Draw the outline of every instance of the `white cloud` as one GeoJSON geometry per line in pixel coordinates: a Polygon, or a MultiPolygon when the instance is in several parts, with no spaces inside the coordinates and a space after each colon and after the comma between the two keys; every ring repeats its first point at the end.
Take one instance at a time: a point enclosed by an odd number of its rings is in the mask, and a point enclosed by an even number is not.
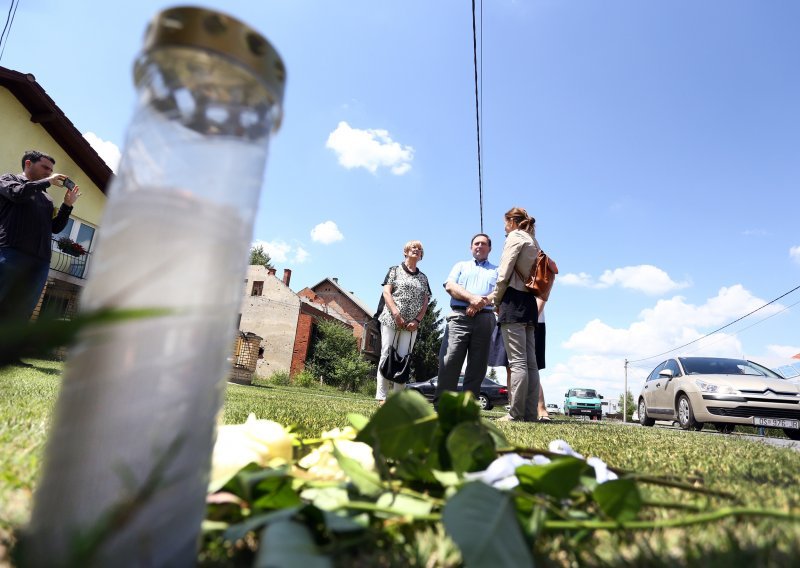
{"type": "Polygon", "coordinates": [[[255,240],[252,244],[253,247],[262,246],[267,254],[269,254],[272,264],[276,266],[287,263],[296,264],[301,264],[305,262],[309,259],[310,255],[302,246],[289,244],[284,241],[276,239],[272,241],[255,240]]]}
{"type": "Polygon", "coordinates": [[[568,273],[563,275],[559,275],[557,279],[560,284],[575,286],[590,287],[593,285],[593,279],[589,274],[581,272],[583,273],[576,274],[568,273]]]}
{"type": "Polygon", "coordinates": [[[118,146],[112,142],[108,141],[102,139],[94,133],[89,131],[83,134],[84,138],[88,141],[93,148],[107,164],[112,171],[116,172],[121,156],[121,152],[118,146]]]}
{"type": "Polygon", "coordinates": [[[311,231],[311,237],[314,242],[318,242],[327,245],[344,239],[343,235],[340,231],[335,222],[331,221],[326,221],[315,226],[311,231]]]}
{"type": "MultiPolygon", "coordinates": [[[[756,356],[744,353],[740,341],[734,333],[739,329],[736,325],[698,341],[678,351],[665,352],[700,338],[712,331],[763,305],[765,301],[754,296],[740,285],[720,288],[718,294],[699,305],[689,303],[681,296],[660,300],[652,307],[642,311],[636,320],[626,328],[616,328],[597,319],[591,320],[580,330],[572,334],[560,347],[575,353],[564,362],[544,371],[544,383],[548,396],[557,398],[549,402],[562,403],[564,391],[573,386],[585,386],[597,388],[608,399],[616,402],[623,389],[625,373],[624,362],[653,357],[644,361],[628,364],[628,387],[636,398],[644,378],[659,362],[671,356],[681,355],[750,357],[769,366],[771,356],[787,358],[799,352],[800,348],[790,346],[770,347],[767,353],[756,356]]],[[[784,307],[774,303],[758,313],[763,317],[780,312],[784,307]]]]}
{"type": "Polygon", "coordinates": [[[558,278],[559,283],[567,285],[589,287],[599,289],[615,286],[635,290],[651,295],[660,295],[690,286],[690,282],[676,282],[664,271],[652,265],[640,265],[620,268],[612,270],[607,270],[595,281],[593,277],[587,273],[571,274],[566,274],[558,278]]]}
{"type": "Polygon", "coordinates": [[[387,130],[371,129],[364,130],[353,128],[345,121],[341,121],[336,128],[329,136],[325,145],[337,154],[339,164],[348,169],[362,167],[374,174],[379,167],[387,167],[394,175],[403,175],[410,170],[414,152],[414,147],[406,146],[392,140],[387,130]]]}
{"type": "Polygon", "coordinates": [[[295,251],[294,262],[298,264],[302,264],[309,258],[310,254],[303,248],[298,246],[295,251]]]}
{"type": "Polygon", "coordinates": [[[790,257],[796,262],[800,265],[800,245],[796,246],[794,246],[790,248],[789,253],[790,257]]]}

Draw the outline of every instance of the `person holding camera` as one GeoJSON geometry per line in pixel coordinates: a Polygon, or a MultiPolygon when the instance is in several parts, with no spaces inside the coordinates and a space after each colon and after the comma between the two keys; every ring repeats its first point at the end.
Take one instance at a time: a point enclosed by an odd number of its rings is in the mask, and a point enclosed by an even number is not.
{"type": "Polygon", "coordinates": [[[55,161],[52,157],[35,150],[24,152],[21,162],[23,171],[20,175],[8,173],[0,176],[0,323],[11,321],[27,321],[32,315],[46,282],[51,254],[51,235],[60,232],[65,228],[74,204],[80,195],[79,188],[65,175],[53,172],[55,161]],[[46,192],[50,185],[67,188],[62,205],[55,211],[52,197],[46,192]]]}

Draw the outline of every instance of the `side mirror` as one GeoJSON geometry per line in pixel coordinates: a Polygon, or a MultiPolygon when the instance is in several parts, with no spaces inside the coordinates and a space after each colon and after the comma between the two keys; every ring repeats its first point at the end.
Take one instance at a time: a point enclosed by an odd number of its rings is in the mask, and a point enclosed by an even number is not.
{"type": "Polygon", "coordinates": [[[568,392],[564,394],[565,398],[568,398],[569,397],[569,393],[568,392]]]}
{"type": "Polygon", "coordinates": [[[602,400],[604,397],[601,395],[599,395],[598,398],[602,400]]]}
{"type": "Polygon", "coordinates": [[[669,379],[673,378],[674,375],[672,370],[670,369],[664,369],[659,372],[659,377],[663,377],[664,378],[669,379]]]}

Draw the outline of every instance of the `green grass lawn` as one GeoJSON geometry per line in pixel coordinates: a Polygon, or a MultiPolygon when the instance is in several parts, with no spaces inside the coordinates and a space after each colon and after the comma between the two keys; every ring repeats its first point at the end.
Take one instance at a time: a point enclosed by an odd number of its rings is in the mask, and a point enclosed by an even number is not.
{"type": "MultiPolygon", "coordinates": [[[[563,439],[586,456],[598,456],[614,467],[660,476],[669,476],[735,495],[739,502],[713,499],[714,507],[733,505],[773,509],[800,514],[800,487],[795,480],[800,469],[800,452],[769,446],[737,436],[629,426],[608,422],[588,422],[561,418],[549,424],[499,424],[511,443],[524,447],[546,448],[552,439],[563,439]]],[[[729,519],[687,528],[665,529],[648,533],[626,534],[599,532],[591,536],[549,537],[536,544],[550,565],[709,566],[793,566],[800,557],[800,524],[770,519],[729,519]]],[[[2,547],[10,542],[13,529],[27,522],[48,426],[59,387],[62,364],[36,360],[33,368],[10,368],[0,371],[0,565],[4,564],[2,547]]],[[[223,420],[227,423],[243,422],[249,413],[291,426],[312,437],[332,427],[347,425],[347,413],[372,414],[378,406],[367,396],[344,393],[328,388],[277,387],[264,383],[251,387],[228,385],[223,420]]],[[[674,493],[656,487],[648,491],[647,499],[675,499],[674,493]]],[[[709,497],[687,498],[683,493],[684,504],[707,504],[709,497]]],[[[501,410],[484,413],[489,416],[501,416],[501,410]]]]}

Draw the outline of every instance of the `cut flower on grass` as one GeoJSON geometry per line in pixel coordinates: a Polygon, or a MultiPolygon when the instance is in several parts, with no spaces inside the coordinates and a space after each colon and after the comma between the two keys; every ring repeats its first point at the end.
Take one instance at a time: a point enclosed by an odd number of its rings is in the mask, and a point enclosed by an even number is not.
{"type": "Polygon", "coordinates": [[[244,424],[218,426],[217,437],[212,456],[212,467],[208,492],[214,492],[221,488],[243,468],[252,462],[262,467],[272,464],[288,463],[292,460],[294,437],[281,425],[273,421],[256,419],[255,415],[251,413],[244,424]]]}
{"type": "Polygon", "coordinates": [[[390,397],[371,418],[350,416],[353,427],[325,432],[317,439],[295,439],[293,456],[291,436],[282,426],[249,418],[243,430],[222,431],[216,447],[227,459],[214,455],[214,464],[226,463],[219,494],[209,496],[205,539],[223,550],[247,549],[258,565],[372,565],[384,562],[387,554],[398,554],[433,534],[447,534],[448,544],[442,543],[442,555],[457,554],[455,565],[532,566],[544,547],[537,548],[539,540],[553,533],[590,538],[594,530],[638,531],[711,522],[725,517],[778,516],[796,521],[797,517],[784,512],[743,510],[730,507],[714,511],[714,500],[733,498],[692,484],[643,476],[613,468],[598,458],[585,459],[562,440],[554,440],[547,450],[512,448],[497,425],[481,418],[481,410],[469,393],[444,393],[437,414],[417,392],[404,391],[390,397]],[[701,497],[696,503],[648,501],[642,487],[650,484],[701,497]],[[243,470],[229,476],[234,453],[243,470]]]}

